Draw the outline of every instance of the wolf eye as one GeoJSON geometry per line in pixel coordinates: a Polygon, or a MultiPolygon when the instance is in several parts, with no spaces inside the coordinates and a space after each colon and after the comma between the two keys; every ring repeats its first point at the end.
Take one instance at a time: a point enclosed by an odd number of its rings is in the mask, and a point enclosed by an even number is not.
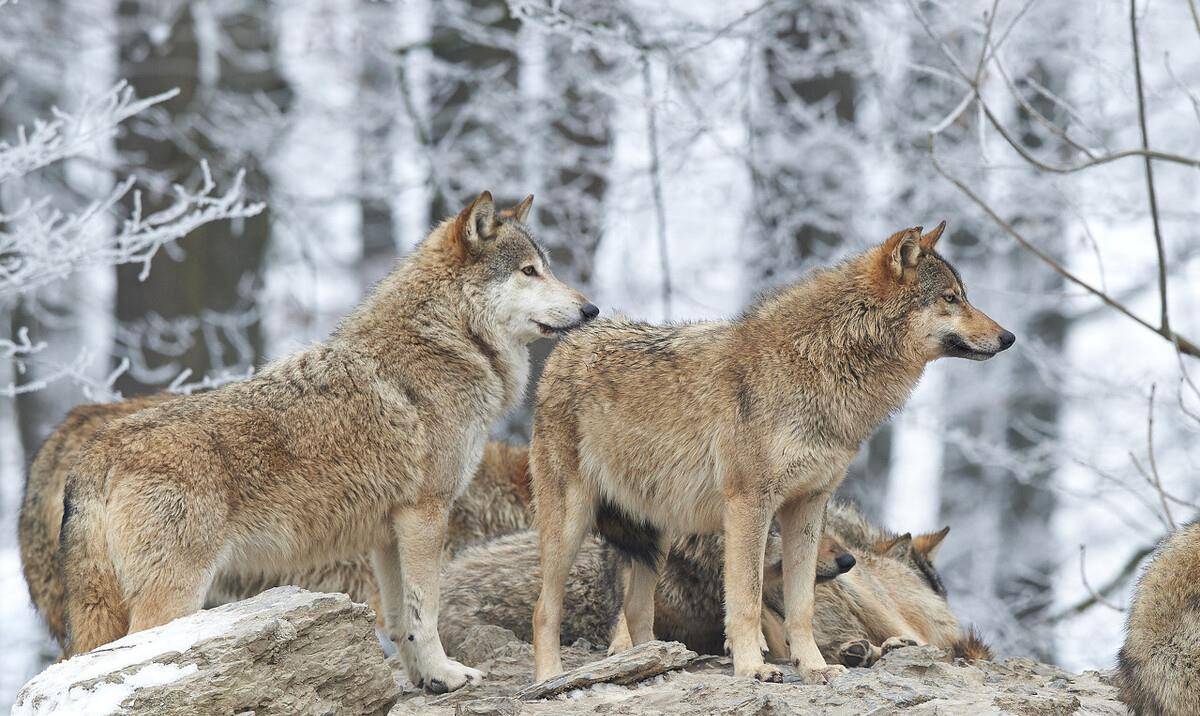
{"type": "Polygon", "coordinates": [[[537,276],[538,272],[533,265],[522,267],[521,272],[525,275],[531,277],[537,276]]]}
{"type": "Polygon", "coordinates": [[[954,293],[946,293],[942,295],[942,298],[946,303],[951,304],[957,303],[958,299],[954,293]]]}

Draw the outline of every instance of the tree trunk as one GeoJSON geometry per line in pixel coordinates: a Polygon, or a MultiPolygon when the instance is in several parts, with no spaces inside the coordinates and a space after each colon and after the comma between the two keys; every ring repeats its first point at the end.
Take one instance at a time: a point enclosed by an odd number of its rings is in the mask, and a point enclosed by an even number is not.
{"type": "MultiPolygon", "coordinates": [[[[139,281],[140,266],[117,266],[116,317],[125,326],[135,326],[153,315],[167,319],[192,318],[205,322],[204,311],[229,313],[254,309],[254,293],[270,231],[271,215],[267,211],[239,222],[215,222],[199,228],[179,242],[177,255],[158,255],[146,280],[139,281]]],[[[221,18],[223,34],[234,41],[238,52],[270,58],[259,65],[229,62],[225,51],[221,53],[215,87],[202,86],[196,19],[190,6],[181,12],[164,43],[152,37],[151,11],[139,0],[123,0],[119,6],[120,31],[119,74],[128,79],[139,97],[178,87],[181,93],[163,106],[177,126],[188,118],[203,118],[214,93],[263,94],[276,99],[287,94],[273,58],[271,28],[263,16],[241,13],[221,18]]],[[[210,329],[184,339],[190,342],[179,355],[166,354],[146,346],[125,346],[127,351],[142,351],[147,369],[172,364],[178,369],[190,369],[196,379],[216,369],[245,367],[262,359],[262,338],[257,319],[237,334],[210,329]]],[[[187,142],[196,142],[202,156],[220,156],[221,150],[197,132],[190,132],[179,142],[166,141],[136,127],[118,138],[117,147],[128,163],[175,183],[197,183],[198,160],[188,151],[187,142]]],[[[128,395],[161,389],[174,375],[151,377],[144,371],[123,376],[117,386],[128,395]]],[[[247,197],[253,200],[267,197],[267,178],[254,159],[246,172],[247,197]]],[[[156,193],[143,195],[144,211],[168,205],[170,197],[156,193]]],[[[217,181],[228,180],[236,167],[212,166],[217,181]]]]}

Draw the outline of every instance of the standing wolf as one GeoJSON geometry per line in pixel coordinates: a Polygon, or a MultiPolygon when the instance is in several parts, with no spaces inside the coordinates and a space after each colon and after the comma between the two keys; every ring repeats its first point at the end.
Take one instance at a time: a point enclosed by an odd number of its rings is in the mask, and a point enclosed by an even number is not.
{"type": "Polygon", "coordinates": [[[1162,541],[1138,582],[1126,623],[1126,639],[1118,654],[1120,698],[1139,716],[1180,716],[1200,714],[1200,522],[1192,521],[1162,541]]]}
{"type": "Polygon", "coordinates": [[[816,549],[825,505],[863,441],[880,421],[902,406],[928,362],[946,355],[984,360],[1013,344],[1014,336],[969,304],[959,275],[934,249],[945,222],[925,236],[919,227],[898,232],[880,246],[764,299],[736,321],[656,326],[620,320],[602,321],[564,339],[550,357],[538,388],[531,449],[531,470],[543,583],[534,614],[535,676],[540,681],[561,671],[559,637],[564,583],[583,537],[595,521],[625,520],[631,533],[643,532],[661,548],[633,564],[623,606],[633,644],[653,639],[653,598],[662,546],[679,535],[725,531],[726,634],[736,674],[780,681],[782,670],[763,661],[760,621],[764,547],[772,517],[778,517],[782,538],[785,619],[791,659],[806,679],[826,680],[830,673],[813,639],[812,620],[816,549]]]}
{"type": "Polygon", "coordinates": [[[164,402],[102,427],[83,449],[68,478],[60,554],[67,593],[69,655],[198,610],[218,570],[305,568],[371,551],[387,627],[412,681],[434,691],[454,690],[482,674],[446,658],[437,633],[440,564],[450,505],[474,474],[490,425],[522,395],[528,373],[527,342],[573,328],[599,313],[582,295],[555,279],[524,222],[533,198],[499,215],[486,191],[461,213],[438,226],[339,327],[326,342],[269,365],[252,378],[196,396],[164,402]]]}
{"type": "MultiPolygon", "coordinates": [[[[29,470],[17,525],[22,566],[32,601],[57,643],[65,645],[65,605],[62,578],[55,565],[63,513],[63,499],[68,473],[86,442],[105,424],[176,397],[165,393],[100,404],[82,404],[73,408],[37,452],[29,470]]],[[[445,545],[450,555],[471,543],[532,526],[527,507],[529,487],[527,448],[491,441],[486,444],[475,475],[465,492],[456,498],[450,516],[445,545]]],[[[307,569],[282,572],[277,570],[240,573],[226,569],[219,571],[205,600],[206,607],[247,598],[276,586],[291,584],[313,591],[344,592],[357,602],[369,603],[380,617],[379,593],[368,553],[349,559],[338,560],[307,569]]]]}

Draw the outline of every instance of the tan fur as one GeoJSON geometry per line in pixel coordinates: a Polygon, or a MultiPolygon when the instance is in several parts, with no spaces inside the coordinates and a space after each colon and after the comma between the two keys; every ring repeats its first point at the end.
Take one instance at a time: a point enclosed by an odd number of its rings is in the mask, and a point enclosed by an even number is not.
{"type": "Polygon", "coordinates": [[[1145,716],[1182,716],[1200,713],[1200,522],[1193,522],[1180,528],[1160,544],[1137,585],[1127,618],[1126,639],[1118,655],[1120,696],[1133,713],[1145,716]]]}
{"type": "MultiPolygon", "coordinates": [[[[106,423],[175,397],[165,393],[110,403],[79,405],[72,409],[38,451],[29,470],[17,533],[29,595],[54,639],[61,645],[66,638],[63,581],[53,564],[62,522],[63,493],[68,471],[85,443],[106,423]]],[[[529,459],[527,449],[500,442],[488,442],[471,485],[454,502],[446,535],[446,550],[452,553],[492,537],[528,528],[532,522],[529,510],[529,459]]],[[[368,554],[351,559],[341,560],[290,573],[268,572],[240,573],[226,569],[218,573],[204,601],[207,607],[248,598],[273,587],[291,584],[316,592],[343,592],[358,602],[370,604],[382,624],[378,587],[368,554]]]]}
{"type": "MultiPolygon", "coordinates": [[[[763,551],[771,518],[778,518],[782,540],[786,625],[792,660],[806,678],[823,680],[830,676],[812,635],[813,579],[821,514],[855,452],[880,421],[901,407],[929,361],[948,355],[985,359],[1012,344],[1011,335],[968,303],[955,271],[932,250],[944,226],[922,237],[919,228],[899,232],[882,245],[765,299],[737,320],[666,326],[607,319],[570,335],[551,354],[539,385],[531,451],[531,470],[544,584],[534,614],[535,676],[540,681],[561,671],[558,634],[564,580],[601,501],[660,530],[665,537],[725,532],[726,630],[737,674],[778,681],[783,672],[762,660],[761,605],[763,551]]],[[[633,623],[652,611],[652,580],[641,579],[642,592],[627,595],[625,606],[635,642],[645,636],[633,623]]]]}
{"type": "Polygon", "coordinates": [[[218,571],[302,570],[371,551],[387,626],[412,681],[436,691],[458,688],[481,674],[446,658],[436,631],[440,565],[451,502],[464,491],[478,466],[490,424],[521,397],[528,372],[526,343],[543,334],[577,325],[597,312],[583,297],[554,279],[539,248],[516,218],[500,221],[486,192],[455,218],[440,225],[325,342],[268,366],[250,379],[195,396],[164,402],[103,426],[81,452],[67,479],[66,500],[76,513],[65,521],[60,553],[67,592],[68,653],[75,653],[198,610],[218,571]]]}

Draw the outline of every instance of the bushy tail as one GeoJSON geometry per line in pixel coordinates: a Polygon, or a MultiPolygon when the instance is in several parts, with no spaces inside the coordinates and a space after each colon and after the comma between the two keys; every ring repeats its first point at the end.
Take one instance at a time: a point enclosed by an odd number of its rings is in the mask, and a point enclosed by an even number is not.
{"type": "Polygon", "coordinates": [[[23,571],[33,604],[43,617],[52,636],[62,646],[65,641],[65,612],[63,583],[56,566],[56,554],[59,543],[59,531],[61,523],[62,484],[52,485],[53,474],[39,468],[38,460],[34,460],[26,484],[18,521],[18,538],[23,571]]]}
{"type": "Polygon", "coordinates": [[[129,617],[122,590],[108,551],[103,512],[99,500],[72,495],[69,486],[65,503],[59,558],[66,591],[68,641],[64,653],[68,657],[88,651],[122,637],[128,632],[129,617]]]}
{"type": "Polygon", "coordinates": [[[968,661],[987,660],[993,660],[994,656],[990,648],[979,634],[974,627],[970,627],[963,636],[953,644],[952,648],[954,657],[964,659],[968,661]]]}

